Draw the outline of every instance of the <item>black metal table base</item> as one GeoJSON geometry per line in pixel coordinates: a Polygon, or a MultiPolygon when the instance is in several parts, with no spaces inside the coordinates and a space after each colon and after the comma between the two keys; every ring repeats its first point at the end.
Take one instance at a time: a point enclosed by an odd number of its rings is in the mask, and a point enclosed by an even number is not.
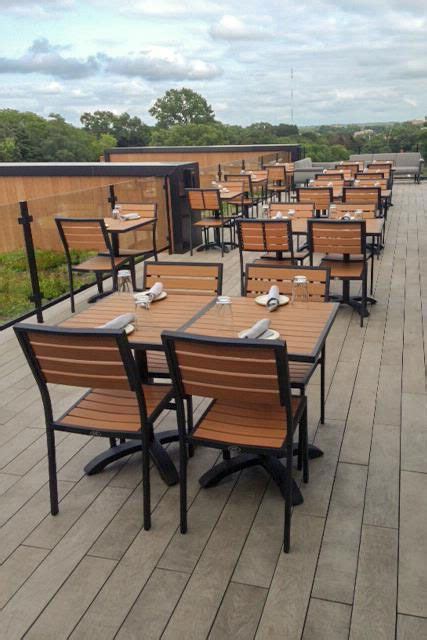
{"type": "MultiPolygon", "coordinates": [[[[202,487],[207,488],[217,485],[221,481],[228,476],[251,466],[261,465],[269,474],[278,486],[284,498],[285,496],[286,474],[286,469],[282,462],[277,458],[247,453],[242,453],[228,460],[224,460],[210,469],[209,471],[202,475],[199,481],[202,487]]],[[[300,490],[293,479],[292,496],[293,494],[292,504],[296,506],[303,503],[303,498],[300,490]]],[[[309,445],[309,458],[314,459],[322,456],[324,452],[314,445],[309,445]]],[[[294,444],[293,454],[297,456],[298,450],[298,445],[294,444]]]]}
{"type": "MultiPolygon", "coordinates": [[[[176,430],[171,430],[155,434],[150,447],[150,455],[162,478],[168,486],[172,486],[178,483],[179,479],[177,471],[169,455],[162,445],[168,442],[176,441],[178,437],[176,430]]],[[[85,471],[87,475],[93,475],[99,473],[108,465],[122,458],[137,452],[141,451],[142,444],[140,440],[131,440],[110,448],[101,453],[90,461],[85,467],[85,471]]]]}
{"type": "MultiPolygon", "coordinates": [[[[253,466],[260,465],[266,470],[276,483],[284,498],[285,497],[286,473],[286,469],[280,461],[276,458],[266,457],[248,453],[242,453],[228,460],[224,460],[210,469],[209,471],[202,475],[199,480],[200,484],[203,488],[208,488],[216,485],[225,478],[234,473],[253,466]]],[[[293,482],[292,493],[292,501],[293,505],[297,505],[302,504],[303,500],[302,495],[294,480],[293,482]]]]}

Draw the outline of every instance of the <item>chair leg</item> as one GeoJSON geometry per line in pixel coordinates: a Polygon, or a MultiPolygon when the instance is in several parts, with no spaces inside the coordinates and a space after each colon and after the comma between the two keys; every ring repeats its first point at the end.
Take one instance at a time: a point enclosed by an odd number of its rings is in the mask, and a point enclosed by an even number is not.
{"type": "Polygon", "coordinates": [[[320,401],[321,405],[320,410],[320,420],[321,424],[325,424],[325,359],[326,355],[325,350],[325,345],[322,350],[320,368],[321,366],[320,379],[320,401]]]}
{"type": "Polygon", "coordinates": [[[240,267],[241,291],[241,296],[245,295],[244,294],[244,279],[243,260],[243,253],[240,249],[239,253],[240,267]]]}
{"type": "Polygon", "coordinates": [[[155,262],[158,262],[158,257],[156,239],[156,225],[154,225],[152,235],[153,253],[155,262]]]}
{"type": "Polygon", "coordinates": [[[293,454],[293,448],[292,437],[290,437],[287,445],[286,468],[286,478],[285,501],[285,509],[284,532],[283,550],[285,553],[289,553],[290,547],[290,534],[292,510],[292,476],[293,454]]]}
{"type": "Polygon", "coordinates": [[[95,272],[96,281],[98,290],[98,293],[101,294],[103,293],[103,286],[102,273],[98,272],[95,272]]]}
{"type": "Polygon", "coordinates": [[[117,269],[113,269],[112,274],[113,287],[113,291],[117,291],[118,289],[118,271],[117,269]]]}
{"type": "MultiPolygon", "coordinates": [[[[142,469],[143,491],[143,522],[144,530],[148,531],[151,527],[151,502],[150,479],[150,466],[149,443],[149,438],[145,435],[143,440],[142,453],[142,469]]],[[[144,429],[148,430],[151,434],[153,430],[152,425],[148,424],[144,425],[144,429]]]]}
{"type": "Polygon", "coordinates": [[[221,257],[225,256],[224,255],[224,226],[222,223],[220,231],[221,254],[221,257]]]}
{"type": "Polygon", "coordinates": [[[71,312],[74,313],[75,311],[75,303],[74,292],[73,273],[71,268],[69,265],[68,270],[69,283],[70,293],[70,298],[71,312]]]}
{"type": "Polygon", "coordinates": [[[136,277],[136,267],[135,258],[130,256],[129,260],[129,264],[131,275],[131,280],[133,289],[135,292],[137,288],[136,277]]]}
{"type": "Polygon", "coordinates": [[[193,253],[193,249],[192,232],[193,225],[192,218],[192,213],[190,212],[189,220],[190,222],[189,238],[190,250],[190,254],[192,257],[193,253]]]}
{"type": "Polygon", "coordinates": [[[51,514],[53,515],[57,515],[59,510],[58,505],[57,475],[56,470],[56,460],[55,437],[53,428],[49,426],[46,433],[47,437],[48,463],[49,483],[51,514]]]}
{"type": "Polygon", "coordinates": [[[117,443],[116,438],[111,437],[109,438],[110,448],[116,447],[114,446],[117,446],[117,443]]]}
{"type": "Polygon", "coordinates": [[[362,289],[361,311],[360,316],[360,326],[363,327],[364,316],[365,316],[367,305],[367,265],[365,262],[364,274],[363,272],[362,289]]]}
{"type": "Polygon", "coordinates": [[[370,279],[370,293],[372,296],[373,292],[374,272],[374,255],[375,251],[373,249],[371,260],[370,279]]]}
{"type": "MultiPolygon", "coordinates": [[[[188,396],[186,400],[187,410],[187,431],[188,435],[191,435],[193,428],[193,405],[192,396],[188,396]]],[[[188,455],[190,458],[194,456],[194,444],[190,443],[188,445],[188,455]]]]}
{"type": "Polygon", "coordinates": [[[300,430],[302,427],[303,435],[303,481],[304,483],[308,483],[309,479],[309,469],[308,446],[308,426],[307,407],[306,407],[301,421],[300,430]]]}
{"type": "Polygon", "coordinates": [[[183,535],[187,532],[187,449],[186,445],[184,441],[180,440],[180,468],[179,472],[180,484],[180,530],[183,535]]]}

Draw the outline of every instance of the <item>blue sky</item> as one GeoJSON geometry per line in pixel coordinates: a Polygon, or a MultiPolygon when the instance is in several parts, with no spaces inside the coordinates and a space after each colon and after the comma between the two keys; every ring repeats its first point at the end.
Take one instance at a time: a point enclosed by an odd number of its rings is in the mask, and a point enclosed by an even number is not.
{"type": "Polygon", "coordinates": [[[44,116],[59,111],[67,120],[78,123],[81,112],[105,109],[139,115],[146,123],[152,123],[147,109],[169,88],[189,87],[203,94],[214,108],[217,118],[225,122],[245,125],[255,121],[290,122],[290,69],[294,68],[294,122],[300,125],[413,119],[427,115],[427,0],[413,0],[407,6],[400,0],[343,0],[300,2],[281,0],[212,1],[158,0],[0,0],[2,38],[0,46],[0,107],[34,111],[44,116]]]}

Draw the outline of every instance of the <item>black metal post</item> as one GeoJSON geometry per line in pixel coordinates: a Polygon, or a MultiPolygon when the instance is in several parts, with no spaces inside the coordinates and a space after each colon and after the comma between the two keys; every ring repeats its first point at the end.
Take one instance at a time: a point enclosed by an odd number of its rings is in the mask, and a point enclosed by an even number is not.
{"type": "Polygon", "coordinates": [[[218,164],[218,180],[221,180],[222,174],[221,168],[221,164],[218,164]]]}
{"type": "Polygon", "coordinates": [[[116,197],[114,189],[114,185],[109,185],[109,189],[110,197],[109,195],[108,202],[110,203],[112,211],[115,207],[115,205],[117,201],[117,197],[116,197]]]}
{"type": "Polygon", "coordinates": [[[242,159],[242,170],[245,170],[245,159],[242,159]]]}
{"type": "Polygon", "coordinates": [[[22,225],[23,229],[26,254],[30,275],[32,290],[32,295],[29,297],[30,301],[34,303],[38,323],[43,323],[42,306],[42,298],[43,296],[40,290],[37,266],[31,226],[33,219],[29,214],[27,201],[22,201],[19,203],[20,207],[21,217],[18,218],[18,223],[22,225]]]}

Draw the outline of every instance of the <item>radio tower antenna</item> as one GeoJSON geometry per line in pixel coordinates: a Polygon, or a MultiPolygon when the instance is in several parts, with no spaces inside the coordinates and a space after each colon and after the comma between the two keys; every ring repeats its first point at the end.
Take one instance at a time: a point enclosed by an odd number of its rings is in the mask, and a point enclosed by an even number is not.
{"type": "Polygon", "coordinates": [[[293,73],[293,69],[292,66],[290,71],[291,89],[290,93],[291,109],[291,124],[294,124],[294,94],[293,83],[294,77],[293,73]]]}

